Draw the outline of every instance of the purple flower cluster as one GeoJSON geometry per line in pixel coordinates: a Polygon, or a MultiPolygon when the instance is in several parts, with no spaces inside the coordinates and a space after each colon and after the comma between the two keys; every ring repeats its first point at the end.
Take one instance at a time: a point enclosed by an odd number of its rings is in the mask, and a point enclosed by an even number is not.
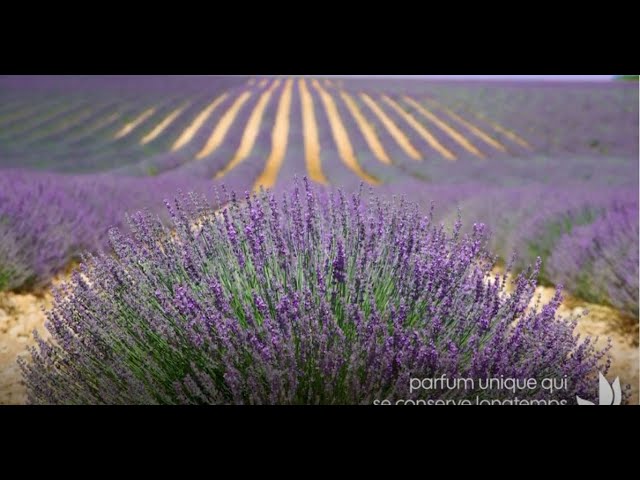
{"type": "MultiPolygon", "coordinates": [[[[112,229],[110,239],[115,255],[88,255],[70,282],[57,289],[47,324],[52,340],[39,339],[30,362],[21,363],[31,402],[54,404],[224,403],[245,404],[360,404],[383,398],[411,398],[410,377],[452,376],[478,378],[566,378],[569,388],[560,395],[573,403],[575,395],[592,400],[594,374],[608,369],[607,351],[598,351],[590,339],[579,341],[573,332],[576,323],[555,316],[561,297],[560,290],[548,305],[529,307],[536,285],[537,266],[517,276],[512,293],[507,292],[507,275],[491,275],[493,261],[484,249],[484,227],[478,223],[467,236],[459,220],[451,233],[403,199],[388,203],[371,194],[366,202],[361,191],[348,196],[339,191],[312,189],[305,180],[304,190],[297,183],[279,198],[265,191],[239,199],[223,190],[219,204],[227,205],[217,213],[199,194],[182,195],[167,206],[174,225],[170,229],[147,213],[136,213],[130,220],[131,237],[112,229]]],[[[444,398],[460,398],[483,393],[467,391],[429,392],[444,398]]],[[[545,391],[526,391],[527,398],[545,399],[545,391]]]]}
{"type": "Polygon", "coordinates": [[[549,274],[555,279],[583,298],[598,303],[607,303],[638,318],[639,267],[638,241],[639,235],[638,221],[639,213],[637,203],[616,204],[603,216],[591,224],[574,229],[571,234],[562,237],[549,260],[549,274]]]}

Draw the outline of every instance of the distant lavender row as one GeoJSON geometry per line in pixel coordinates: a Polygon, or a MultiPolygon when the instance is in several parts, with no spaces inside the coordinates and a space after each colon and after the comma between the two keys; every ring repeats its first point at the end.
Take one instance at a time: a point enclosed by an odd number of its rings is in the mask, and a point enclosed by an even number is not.
{"type": "Polygon", "coordinates": [[[548,269],[550,276],[581,297],[597,303],[606,303],[638,317],[639,267],[638,240],[639,236],[638,217],[638,203],[616,204],[592,224],[575,228],[570,234],[562,237],[548,263],[548,269]]]}
{"type": "Polygon", "coordinates": [[[210,92],[225,89],[246,82],[247,77],[237,76],[207,76],[153,75],[87,75],[81,76],[51,75],[17,75],[0,77],[0,90],[23,91],[37,92],[44,91],[60,93],[95,92],[111,91],[116,93],[131,94],[149,93],[164,94],[178,91],[198,94],[206,91],[210,92]]]}
{"type": "MultiPolygon", "coordinates": [[[[425,157],[423,162],[410,159],[360,94],[361,90],[346,82],[354,103],[372,126],[394,164],[391,168],[375,159],[337,88],[327,87],[346,126],[356,154],[370,171],[383,179],[395,175],[397,169],[421,177],[433,178],[430,169],[461,169],[443,159],[441,154],[395,110],[400,107],[431,132],[444,147],[455,155],[464,169],[469,163],[480,169],[478,157],[421,113],[421,104],[457,132],[492,164],[497,161],[508,170],[510,161],[521,162],[523,157],[535,160],[532,170],[539,176],[544,171],[536,160],[542,156],[552,155],[561,169],[569,171],[563,164],[573,164],[576,156],[592,162],[605,156],[616,158],[637,158],[637,92],[604,85],[570,89],[532,86],[504,92],[492,88],[450,87],[426,84],[421,91],[406,91],[414,100],[406,100],[399,85],[390,84],[389,91],[367,92],[380,111],[395,123],[411,143],[425,157]],[[524,148],[506,134],[494,128],[493,119],[531,143],[531,149],[524,148]],[[484,140],[468,127],[470,123],[489,135],[484,140]],[[385,93],[397,107],[388,104],[385,93]]],[[[242,107],[226,139],[213,154],[187,169],[215,171],[232,157],[250,114],[263,87],[242,85],[237,79],[210,79],[209,89],[193,89],[189,79],[182,88],[179,79],[172,79],[162,89],[152,86],[164,82],[162,78],[149,79],[149,90],[143,78],[129,77],[118,80],[76,78],[51,80],[50,96],[66,99],[8,123],[0,131],[0,149],[2,166],[44,168],[68,172],[75,170],[81,172],[123,168],[127,171],[160,172],[190,163],[241,90],[248,87],[253,96],[242,107]],[[111,113],[81,121],[88,101],[99,111],[106,111],[100,103],[115,98],[125,101],[129,111],[114,125],[121,126],[152,106],[155,112],[137,127],[135,132],[114,143],[112,129],[91,130],[83,137],[87,123],[104,121],[111,113]],[[193,139],[178,152],[169,151],[173,141],[224,87],[229,95],[200,127],[193,139]],[[140,145],[141,138],[183,102],[190,104],[166,132],[149,144],[140,145]],[[74,89],[75,84],[83,84],[83,88],[74,89]],[[67,143],[67,135],[76,139],[67,143]]],[[[320,136],[322,162],[326,177],[334,184],[354,174],[345,168],[339,157],[323,104],[315,88],[310,87],[320,136]]],[[[41,90],[47,83],[46,79],[27,79],[23,85],[5,79],[0,88],[22,93],[31,90],[36,102],[42,103],[41,90]]],[[[293,127],[288,137],[287,152],[302,152],[304,141],[301,129],[293,127]]],[[[290,122],[298,127],[301,122],[298,88],[294,88],[290,122]]],[[[303,154],[288,158],[287,174],[304,169],[303,154]]],[[[269,148],[267,134],[256,144],[252,155],[269,148]]],[[[274,116],[268,113],[260,127],[271,131],[274,116]]],[[[273,110],[282,91],[282,85],[270,100],[269,113],[273,110]]],[[[8,119],[12,118],[13,109],[9,109],[8,119]]]]}
{"type": "MultiPolygon", "coordinates": [[[[523,268],[532,263],[540,256],[543,261],[539,279],[548,284],[563,284],[566,290],[587,300],[612,305],[632,315],[638,315],[638,261],[638,220],[637,185],[633,178],[625,185],[619,177],[615,186],[608,185],[611,179],[600,184],[593,181],[558,184],[526,183],[524,178],[513,180],[512,185],[501,185],[499,179],[492,181],[488,177],[479,176],[477,182],[427,184],[409,176],[374,188],[377,196],[388,199],[404,196],[418,203],[423,211],[428,211],[433,202],[436,207],[436,219],[452,226],[459,208],[465,223],[482,222],[489,226],[491,250],[506,262],[517,251],[516,268],[523,268]],[[594,259],[602,249],[606,252],[596,263],[594,259]],[[586,277],[591,283],[589,291],[583,287],[586,277]],[[593,269],[592,264],[596,265],[599,271],[593,269]]],[[[346,191],[356,191],[359,182],[354,181],[343,184],[346,191]]]]}
{"type": "MultiPolygon", "coordinates": [[[[73,176],[17,170],[0,170],[0,289],[28,288],[41,286],[85,250],[98,251],[107,244],[106,234],[109,228],[124,225],[125,213],[143,208],[163,212],[162,202],[165,197],[175,194],[178,189],[208,193],[212,187],[209,181],[177,175],[144,178],[120,177],[111,175],[73,176]]],[[[246,184],[229,185],[242,190],[246,189],[246,184]]]]}
{"type": "MultiPolygon", "coordinates": [[[[570,185],[523,185],[513,188],[487,188],[474,195],[473,188],[460,204],[464,218],[485,222],[491,230],[491,248],[503,258],[507,260],[514,251],[519,253],[517,265],[525,266],[539,256],[544,260],[540,277],[542,281],[552,284],[563,284],[567,290],[578,296],[595,302],[611,304],[629,313],[638,316],[638,186],[617,187],[613,188],[582,183],[570,185]]],[[[448,222],[454,221],[450,212],[448,222]]]]}
{"type": "Polygon", "coordinates": [[[492,119],[508,129],[516,131],[528,141],[538,153],[550,155],[609,155],[638,157],[638,85],[611,82],[607,83],[576,84],[485,82],[421,82],[409,80],[381,80],[345,79],[334,82],[353,92],[374,90],[407,94],[421,101],[432,99],[451,108],[466,119],[488,125],[473,114],[477,113],[492,119]]]}
{"type": "MultiPolygon", "coordinates": [[[[483,92],[460,88],[455,91],[449,88],[450,100],[444,101],[457,103],[459,112],[479,112],[522,134],[537,152],[551,155],[630,155],[637,158],[638,152],[638,90],[619,86],[615,84],[574,87],[503,89],[488,88],[483,92]]],[[[438,90],[438,98],[442,99],[443,92],[438,90]]]]}

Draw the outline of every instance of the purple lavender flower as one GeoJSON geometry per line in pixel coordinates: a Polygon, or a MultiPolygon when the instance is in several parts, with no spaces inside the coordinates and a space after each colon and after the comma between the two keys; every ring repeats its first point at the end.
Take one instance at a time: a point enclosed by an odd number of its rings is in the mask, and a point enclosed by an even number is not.
{"type": "MultiPolygon", "coordinates": [[[[606,371],[607,353],[573,335],[575,324],[556,317],[561,294],[540,309],[529,309],[539,267],[518,275],[513,293],[507,293],[503,280],[489,276],[493,263],[484,249],[485,232],[478,224],[466,235],[459,223],[451,235],[407,202],[386,202],[374,197],[366,204],[358,192],[349,198],[314,189],[305,182],[306,202],[297,202],[299,187],[277,199],[270,192],[249,196],[244,202],[232,201],[219,216],[200,195],[181,195],[172,206],[174,232],[162,227],[148,212],[130,217],[131,238],[115,232],[111,237],[113,255],[87,256],[81,271],[57,291],[55,305],[48,315],[51,340],[40,340],[29,361],[21,363],[31,403],[217,403],[262,404],[370,403],[379,398],[408,398],[422,393],[411,392],[409,378],[445,375],[464,377],[566,378],[569,386],[559,397],[593,399],[592,380],[599,370],[606,371]],[[285,214],[285,201],[300,208],[299,216],[285,214]],[[196,220],[200,228],[196,236],[191,229],[196,220]]],[[[479,392],[442,390],[428,393],[443,398],[465,398],[479,392]]],[[[533,391],[523,395],[540,399],[545,392],[533,391]]]]}

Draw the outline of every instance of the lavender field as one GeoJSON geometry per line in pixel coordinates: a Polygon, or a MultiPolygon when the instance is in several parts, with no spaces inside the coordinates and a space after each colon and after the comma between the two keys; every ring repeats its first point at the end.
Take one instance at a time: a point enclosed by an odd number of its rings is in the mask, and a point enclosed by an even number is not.
{"type": "MultiPolygon", "coordinates": [[[[493,310],[491,297],[506,302],[498,291],[478,294],[465,315],[466,291],[450,275],[462,275],[472,290],[481,277],[509,268],[514,277],[535,264],[536,279],[522,280],[512,303],[531,301],[535,288],[559,288],[573,302],[607,308],[611,326],[638,352],[638,86],[632,83],[575,83],[431,82],[412,80],[216,77],[81,77],[0,77],[0,293],[51,299],[48,334],[71,355],[66,357],[42,340],[31,365],[22,368],[32,403],[133,402],[194,403],[358,403],[378,390],[405,394],[398,383],[409,367],[432,371],[524,374],[524,370],[510,371],[508,357],[489,361],[466,343],[500,324],[525,314],[513,305],[513,317],[493,310]],[[106,333],[104,325],[77,322],[83,307],[109,318],[121,309],[97,302],[123,282],[122,274],[139,290],[137,299],[122,300],[142,319],[156,318],[139,296],[156,291],[153,301],[177,318],[217,310],[263,330],[268,315],[301,319],[308,333],[284,333],[272,355],[251,335],[238,331],[225,349],[242,352],[238,337],[250,344],[243,356],[259,359],[251,369],[224,355],[211,364],[202,345],[214,339],[187,331],[196,352],[171,357],[175,364],[191,359],[169,376],[139,377],[114,360],[108,368],[130,379],[126,396],[111,380],[103,385],[109,397],[78,387],[77,397],[52,387],[65,379],[53,365],[73,361],[68,374],[99,384],[92,360],[70,341],[87,328],[106,333]],[[396,367],[387,350],[364,361],[376,342],[372,332],[362,333],[366,345],[351,339],[363,326],[344,327],[342,321],[323,331],[308,304],[303,312],[277,303],[301,301],[332,312],[333,318],[371,316],[371,328],[382,328],[390,312],[412,324],[425,320],[430,337],[417,341],[416,350],[432,348],[437,361],[419,360],[396,367]],[[318,398],[306,392],[308,377],[275,378],[271,368],[291,369],[301,360],[286,349],[309,341],[315,334],[326,350],[314,385],[324,385],[318,398]],[[157,264],[158,258],[147,251],[172,224],[181,234],[180,272],[166,264],[180,282],[166,281],[161,269],[148,268],[159,280],[133,276],[134,265],[157,264]],[[223,241],[217,226],[209,225],[211,240],[190,247],[186,224],[209,218],[206,212],[222,214],[230,249],[209,246],[223,241]],[[81,262],[86,253],[100,260],[82,262],[88,278],[102,293],[89,293],[80,278],[66,283],[70,301],[60,292],[50,298],[51,285],[81,262]],[[475,325],[474,314],[488,323],[477,332],[446,336],[449,347],[439,343],[433,318],[448,325],[475,325]],[[354,365],[374,364],[388,372],[363,379],[335,356],[343,349],[363,354],[354,365]],[[449,245],[432,227],[438,226],[484,244],[492,260],[487,267],[473,243],[449,245]],[[328,275],[342,287],[305,290],[306,274],[294,281],[286,271],[313,272],[314,283],[328,275]],[[384,301],[374,279],[383,272],[397,285],[398,305],[384,301]],[[372,196],[380,203],[403,202],[399,212],[364,221],[376,209],[360,199],[372,196]],[[198,284],[212,281],[213,271],[227,296],[225,300],[206,299],[198,284]],[[221,281],[225,274],[207,262],[222,254],[237,283],[221,281]],[[421,264],[432,249],[452,261],[451,272],[441,262],[421,264]],[[440,287],[423,298],[417,290],[433,288],[422,276],[439,277],[440,287]],[[189,194],[203,197],[192,206],[172,200],[189,194]],[[453,304],[431,310],[427,305],[450,297],[453,304]],[[242,255],[233,240],[238,234],[247,242],[242,255]],[[150,219],[126,222],[139,211],[146,211],[150,219]],[[245,256],[256,276],[244,278],[245,256]],[[293,195],[282,209],[275,200],[282,195],[293,195]],[[293,281],[301,296],[290,296],[287,285],[293,281]],[[381,259],[399,263],[393,275],[381,259]],[[350,261],[365,240],[373,244],[350,261]],[[117,268],[109,263],[114,255],[127,265],[117,268]],[[333,291],[329,304],[313,299],[333,291]],[[378,273],[361,263],[370,255],[378,273]],[[414,227],[430,214],[429,227],[414,227]],[[246,320],[252,307],[260,320],[246,320]],[[409,304],[421,314],[402,313],[409,304]],[[263,391],[260,382],[279,386],[263,391]]],[[[554,324],[528,339],[559,344],[552,370],[575,379],[574,396],[590,397],[583,375],[594,370],[603,356],[566,340],[568,333],[554,324]]],[[[513,354],[548,371],[551,360],[501,333],[492,347],[521,345],[513,354]]],[[[114,340],[133,333],[117,321],[105,338],[120,345],[117,355],[132,355],[142,347],[114,340]]],[[[15,357],[26,358],[8,347],[0,351],[0,385],[16,372],[15,357]]],[[[403,331],[393,342],[401,342],[394,355],[410,358],[409,333],[403,331]]],[[[540,317],[526,317],[534,332],[559,309],[559,302],[540,317]]],[[[632,387],[637,402],[637,369],[621,380],[632,387]]],[[[174,344],[145,341],[145,354],[174,344]]],[[[9,338],[11,326],[0,315],[0,339],[9,338]]],[[[236,331],[224,321],[197,328],[236,331]]],[[[7,401],[22,402],[24,397],[9,395],[7,401]]],[[[255,333],[276,338],[273,330],[255,333]]],[[[318,352],[305,354],[307,365],[318,352]]]]}

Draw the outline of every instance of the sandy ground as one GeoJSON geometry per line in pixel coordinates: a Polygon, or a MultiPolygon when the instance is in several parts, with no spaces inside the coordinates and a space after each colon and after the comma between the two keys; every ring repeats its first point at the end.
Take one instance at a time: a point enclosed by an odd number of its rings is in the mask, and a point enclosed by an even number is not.
{"type": "MultiPolygon", "coordinates": [[[[44,309],[51,308],[52,298],[49,292],[40,295],[24,294],[0,293],[0,404],[24,404],[26,400],[25,388],[21,381],[21,374],[16,362],[18,356],[28,356],[27,347],[34,344],[31,332],[35,329],[46,337],[44,309]]],[[[638,322],[624,317],[614,310],[603,306],[590,304],[567,296],[560,309],[560,315],[574,315],[582,312],[585,308],[589,310],[589,315],[580,319],[578,330],[581,334],[600,338],[598,344],[604,345],[608,336],[612,339],[613,347],[612,354],[613,360],[611,369],[608,376],[611,381],[618,375],[622,385],[630,384],[632,388],[632,404],[638,404],[639,374],[638,322]]],[[[539,287],[538,292],[545,303],[551,299],[554,293],[552,288],[539,287]]],[[[58,278],[55,283],[61,282],[62,278],[58,278]]]]}
{"type": "Polygon", "coordinates": [[[119,131],[115,134],[114,138],[119,139],[126,136],[130,133],[138,126],[156,112],[156,107],[150,108],[144,112],[134,120],[132,122],[128,123],[119,131]]]}
{"type": "Polygon", "coordinates": [[[32,333],[34,329],[44,336],[46,332],[44,326],[45,318],[44,309],[51,308],[52,298],[49,292],[38,296],[31,294],[20,294],[0,293],[0,404],[22,404],[26,402],[26,396],[25,389],[21,382],[21,373],[17,363],[17,358],[28,356],[27,347],[34,344],[32,333]]]}
{"type": "Polygon", "coordinates": [[[172,146],[170,151],[175,151],[189,143],[217,107],[226,99],[229,94],[228,93],[224,93],[218,97],[202,111],[198,115],[186,129],[181,134],[172,146]]]}
{"type": "Polygon", "coordinates": [[[187,102],[181,106],[177,108],[166,117],[158,124],[146,135],[140,140],[140,145],[145,145],[158,137],[163,131],[167,129],[170,125],[180,114],[185,109],[186,109],[190,102],[187,102]]]}

